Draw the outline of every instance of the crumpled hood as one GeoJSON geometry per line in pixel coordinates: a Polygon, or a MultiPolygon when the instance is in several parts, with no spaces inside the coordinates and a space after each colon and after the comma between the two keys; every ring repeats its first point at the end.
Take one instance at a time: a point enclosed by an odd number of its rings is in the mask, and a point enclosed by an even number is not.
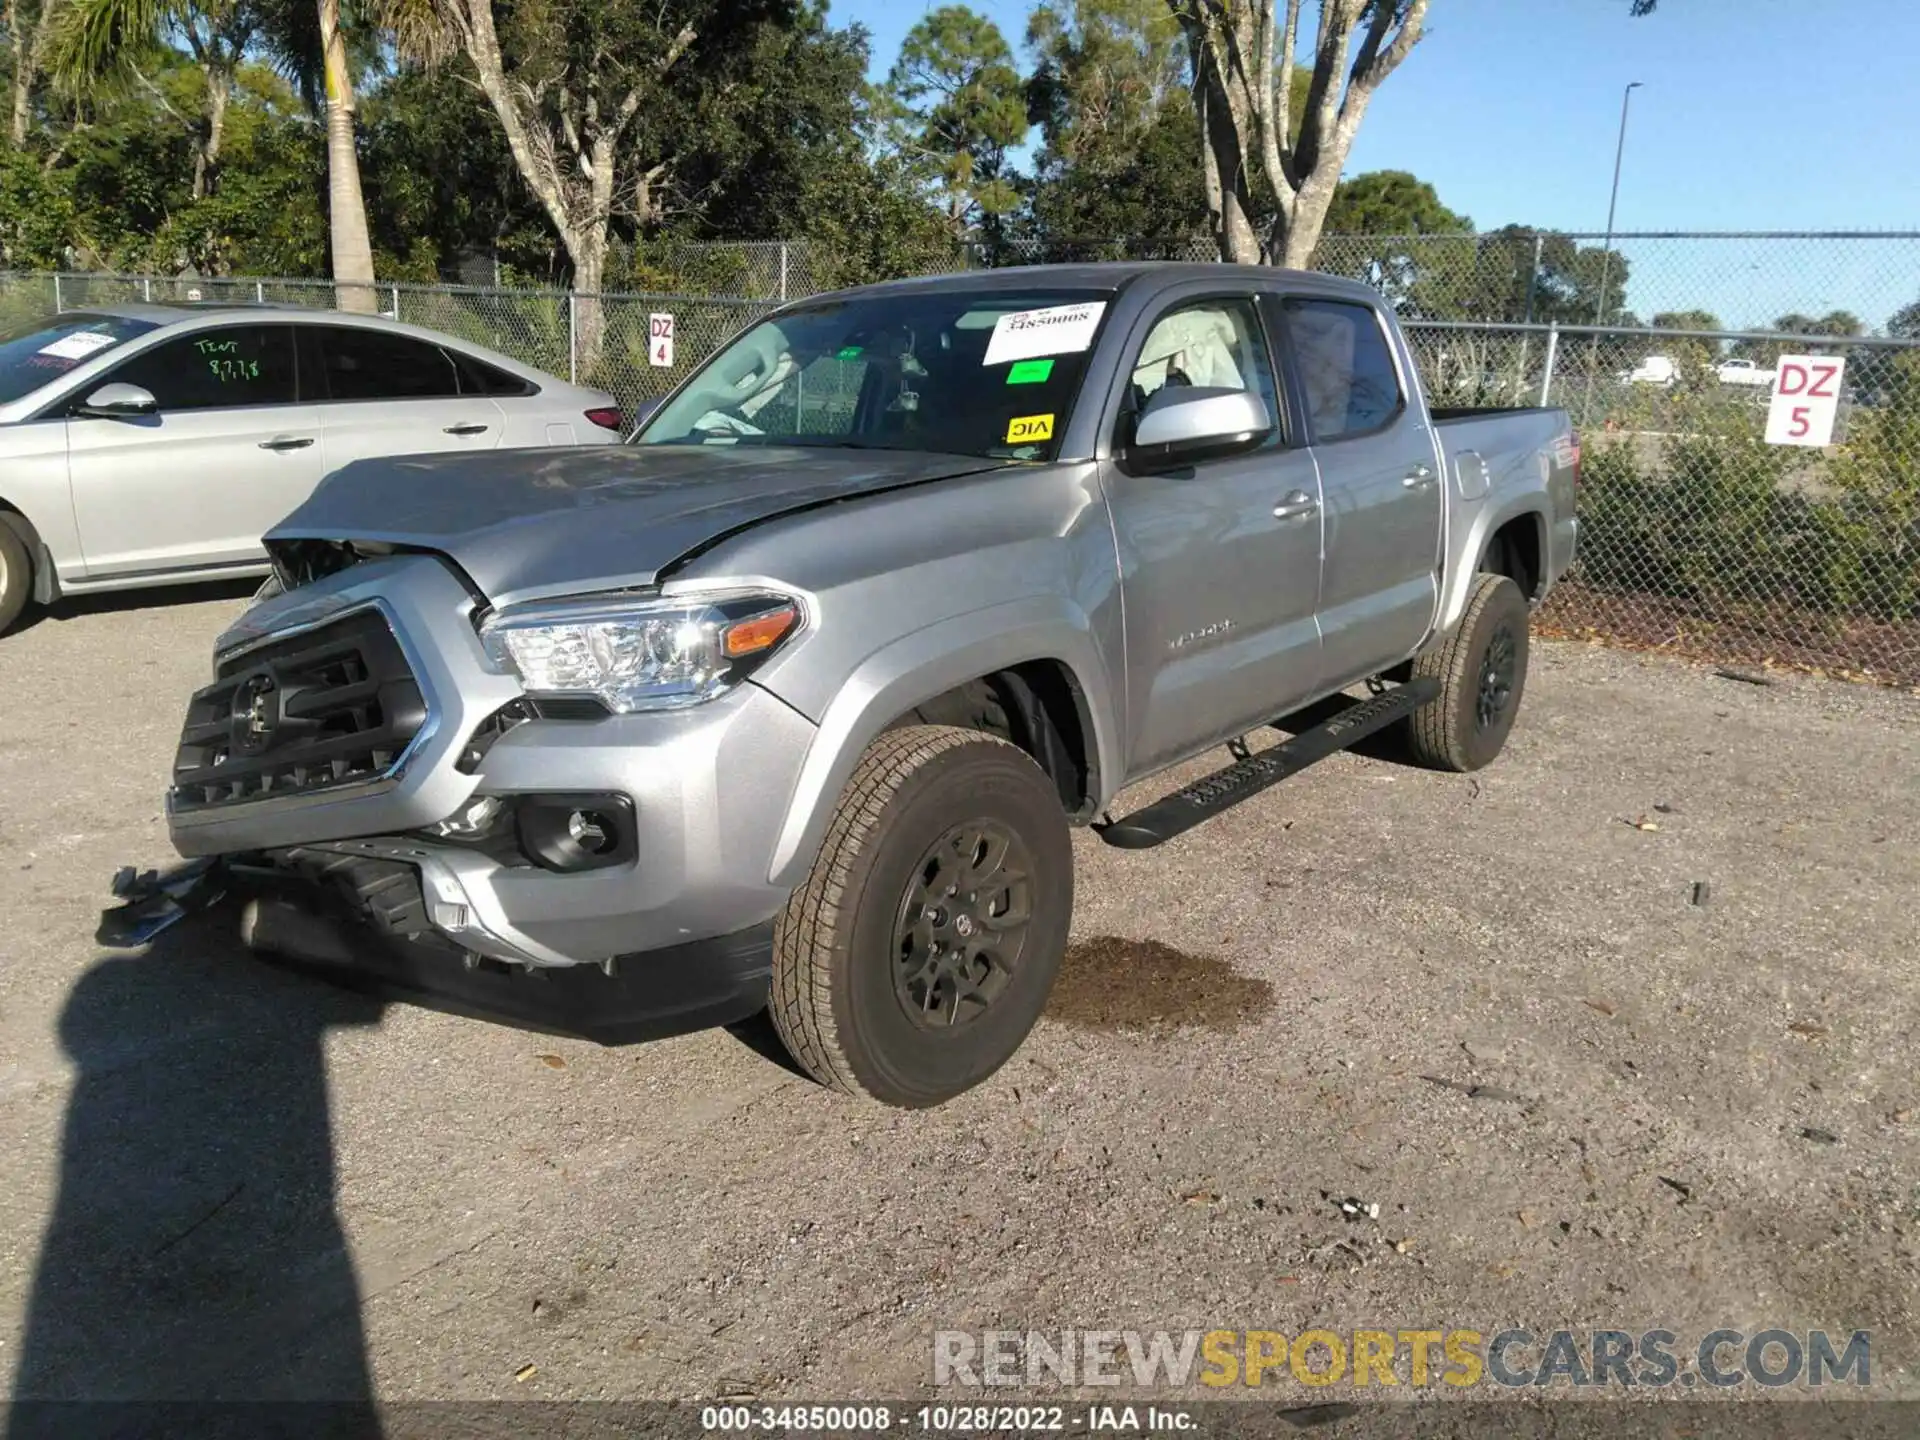
{"type": "Polygon", "coordinates": [[[794,510],[912,484],[1000,468],[1005,462],[955,455],[803,447],[620,445],[389,458],[354,462],[328,477],[308,500],[267,533],[266,541],[305,539],[380,543],[437,551],[450,557],[485,595],[497,602],[530,593],[561,593],[647,584],[680,557],[744,527],[794,510]]]}

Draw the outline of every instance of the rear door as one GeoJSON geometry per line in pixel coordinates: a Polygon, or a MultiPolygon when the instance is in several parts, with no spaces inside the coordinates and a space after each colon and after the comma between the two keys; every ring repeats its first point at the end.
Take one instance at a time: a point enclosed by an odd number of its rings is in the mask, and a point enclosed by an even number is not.
{"type": "Polygon", "coordinates": [[[1349,684],[1404,659],[1421,643],[1431,625],[1437,603],[1443,498],[1431,425],[1400,368],[1382,315],[1363,301],[1286,295],[1277,307],[1324,494],[1325,536],[1319,614],[1327,687],[1349,684]]]}
{"type": "Polygon", "coordinates": [[[487,396],[462,393],[457,367],[446,349],[411,336],[371,327],[324,324],[301,327],[303,383],[319,400],[326,468],[329,472],[361,458],[493,448],[500,443],[504,421],[498,405],[487,396]]]}
{"type": "Polygon", "coordinates": [[[1125,597],[1130,773],[1143,774],[1277,716],[1313,693],[1320,671],[1316,608],[1320,566],[1320,496],[1312,454],[1288,434],[1269,339],[1251,293],[1174,297],[1138,326],[1106,486],[1118,538],[1125,597]],[[1125,460],[1134,414],[1164,385],[1227,386],[1255,391],[1275,421],[1275,431],[1257,448],[1162,473],[1137,473],[1125,460]]]}
{"type": "Polygon", "coordinates": [[[89,578],[244,565],[265,560],[259,536],[309,496],[323,474],[318,414],[297,402],[295,345],[288,325],[248,324],[193,331],[130,357],[85,389],[112,382],[135,384],[155,395],[157,415],[125,419],[69,418],[65,420],[73,507],[89,578]]]}

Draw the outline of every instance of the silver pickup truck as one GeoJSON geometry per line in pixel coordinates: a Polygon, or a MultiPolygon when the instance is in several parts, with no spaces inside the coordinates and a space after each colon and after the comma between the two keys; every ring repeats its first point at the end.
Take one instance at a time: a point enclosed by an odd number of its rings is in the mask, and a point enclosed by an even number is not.
{"type": "Polygon", "coordinates": [[[766,1010],[795,1061],[824,1084],[898,1105],[933,1105],[981,1081],[1012,1055],[1042,1011],[1070,932],[1075,824],[1128,848],[1152,847],[1370,733],[1394,729],[1411,759],[1453,771],[1486,765],[1512,727],[1527,673],[1529,610],[1573,559],[1578,446],[1560,410],[1430,411],[1395,318],[1367,288],[1318,275],[1222,266],[1124,265],[1011,270],[887,284],[796,302],[753,325],[687,378],[620,447],[366,461],[347,466],[266,537],[278,580],[217,643],[213,682],[190,699],[165,810],[185,870],[123,879],[103,937],[133,943],[194,906],[234,896],[249,943],[264,951],[519,1023],[616,1041],[744,1020],[766,1010]],[[1225,769],[1117,819],[1107,809],[1121,789],[1225,743],[1225,769]],[[1246,737],[1278,723],[1291,738],[1253,749],[1246,737]]]}

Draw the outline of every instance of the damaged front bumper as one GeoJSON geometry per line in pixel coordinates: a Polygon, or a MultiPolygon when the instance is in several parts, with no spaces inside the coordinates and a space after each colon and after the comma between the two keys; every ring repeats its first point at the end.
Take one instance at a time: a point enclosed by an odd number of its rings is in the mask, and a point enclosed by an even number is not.
{"type": "Polygon", "coordinates": [[[123,880],[122,907],[102,927],[105,942],[141,944],[184,915],[233,894],[256,948],[437,993],[482,991],[496,1001],[508,980],[536,982],[578,998],[534,1022],[576,1031],[603,1010],[680,1029],[764,1000],[769,929],[788,892],[771,881],[775,837],[816,733],[811,721],[751,681],[682,709],[619,715],[536,703],[488,661],[475,635],[473,595],[436,556],[408,555],[367,562],[251,608],[222,643],[214,680],[190,702],[167,804],[171,840],[194,863],[178,871],[123,880]]]}
{"type": "Polygon", "coordinates": [[[103,913],[96,939],[113,949],[145,947],[191,916],[229,928],[255,953],[338,983],[460,1014],[610,1044],[627,1043],[740,1022],[766,1008],[773,927],[771,920],[734,932],[589,965],[537,966],[501,962],[462,947],[420,920],[427,902],[410,866],[383,861],[303,851],[194,861],[165,872],[122,870],[113,883],[118,904],[103,913]]]}

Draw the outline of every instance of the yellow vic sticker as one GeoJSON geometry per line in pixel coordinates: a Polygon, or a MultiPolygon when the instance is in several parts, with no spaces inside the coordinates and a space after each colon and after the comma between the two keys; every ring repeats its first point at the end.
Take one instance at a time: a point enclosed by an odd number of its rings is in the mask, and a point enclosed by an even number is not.
{"type": "Polygon", "coordinates": [[[1004,443],[1012,444],[1031,443],[1049,440],[1052,436],[1054,416],[1050,413],[1010,419],[1004,443]]]}

